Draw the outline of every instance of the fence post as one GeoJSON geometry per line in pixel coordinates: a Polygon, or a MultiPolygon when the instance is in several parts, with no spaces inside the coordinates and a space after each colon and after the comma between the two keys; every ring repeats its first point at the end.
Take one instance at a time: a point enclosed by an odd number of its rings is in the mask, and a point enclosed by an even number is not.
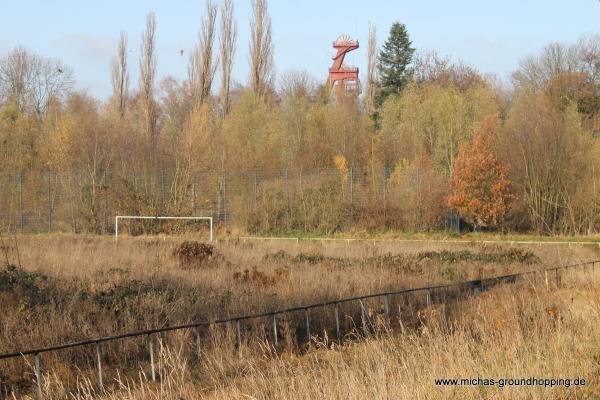
{"type": "Polygon", "coordinates": [[[284,178],[285,186],[284,191],[286,204],[286,208],[289,214],[289,185],[288,174],[288,170],[286,167],[284,174],[284,178]]]}
{"type": "Polygon", "coordinates": [[[198,356],[199,360],[201,357],[202,352],[201,347],[201,343],[200,328],[198,325],[195,330],[196,336],[196,341],[198,356]]]}
{"type": "Polygon", "coordinates": [[[254,206],[256,212],[257,202],[257,172],[258,171],[254,170],[253,175],[253,183],[254,201],[254,206]]]}
{"type": "Polygon", "coordinates": [[[149,350],[151,369],[151,377],[152,381],[156,381],[156,377],[154,361],[153,341],[151,335],[148,335],[149,343],[149,350]]]}
{"type": "Polygon", "coordinates": [[[278,343],[277,326],[277,321],[275,312],[272,316],[272,323],[274,339],[274,344],[276,347],[278,343]]]}
{"type": "Polygon", "coordinates": [[[560,280],[559,269],[557,268],[555,269],[556,273],[556,282],[557,290],[560,286],[560,280]]]}
{"type": "Polygon", "coordinates": [[[350,194],[351,212],[351,216],[353,223],[354,221],[354,205],[353,186],[353,167],[350,167],[349,174],[349,188],[350,194]]]}
{"type": "MultiPolygon", "coordinates": [[[[104,233],[108,232],[108,225],[110,224],[110,220],[108,216],[108,196],[100,196],[104,199],[99,199],[97,203],[102,203],[102,218],[101,231],[104,233]]],[[[101,186],[100,191],[104,191],[108,192],[107,177],[107,169],[103,167],[102,172],[101,186]]]]}
{"type": "Polygon", "coordinates": [[[361,318],[362,329],[365,336],[369,334],[368,333],[366,321],[366,314],[364,305],[362,299],[359,299],[360,308],[361,318]]]}
{"type": "Polygon", "coordinates": [[[431,291],[430,288],[427,292],[426,299],[427,307],[431,307],[432,305],[431,291]]]}
{"type": "Polygon", "coordinates": [[[163,214],[164,216],[164,170],[161,170],[160,175],[160,183],[159,181],[160,189],[159,187],[160,193],[160,214],[163,214]]]}
{"type": "Polygon", "coordinates": [[[196,216],[196,189],[197,179],[197,175],[194,171],[192,181],[192,215],[195,216],[196,216]]]}
{"type": "Polygon", "coordinates": [[[339,305],[340,304],[336,303],[334,305],[334,312],[336,324],[336,336],[338,341],[341,341],[340,327],[339,314],[339,305]]]}
{"type": "Polygon", "coordinates": [[[51,188],[51,175],[52,174],[48,173],[47,182],[47,196],[48,216],[48,232],[50,233],[52,230],[52,209],[51,188]]]}
{"type": "Polygon", "coordinates": [[[417,217],[416,224],[416,228],[419,229],[421,217],[420,216],[421,212],[420,211],[420,170],[418,166],[417,165],[416,172],[416,219],[417,217]]]}
{"type": "Polygon", "coordinates": [[[228,217],[227,214],[227,171],[224,171],[223,174],[223,216],[225,224],[227,224],[228,217]]]}
{"type": "Polygon", "coordinates": [[[307,334],[308,342],[310,345],[310,325],[309,312],[308,308],[306,308],[304,309],[305,317],[306,328],[307,334]]]}
{"type": "Polygon", "coordinates": [[[102,369],[101,358],[101,354],[100,345],[99,343],[95,343],[96,356],[97,368],[99,384],[100,389],[104,392],[103,379],[102,369]]]}
{"type": "Polygon", "coordinates": [[[238,357],[242,358],[241,357],[241,347],[242,349],[241,342],[241,334],[240,319],[236,320],[236,343],[238,351],[238,357]]]}
{"type": "Polygon", "coordinates": [[[389,299],[388,295],[385,295],[384,298],[384,311],[386,318],[388,318],[389,320],[390,314],[389,303],[389,299]]]}
{"type": "Polygon", "coordinates": [[[387,230],[387,165],[383,170],[383,228],[387,230]]]}
{"type": "Polygon", "coordinates": [[[24,177],[22,172],[20,173],[19,174],[19,221],[20,231],[22,232],[24,228],[24,201],[23,197],[24,185],[24,177]]]}
{"type": "Polygon", "coordinates": [[[42,379],[41,366],[40,355],[39,353],[35,353],[35,372],[37,388],[37,392],[38,400],[43,400],[42,385],[42,379]]]}

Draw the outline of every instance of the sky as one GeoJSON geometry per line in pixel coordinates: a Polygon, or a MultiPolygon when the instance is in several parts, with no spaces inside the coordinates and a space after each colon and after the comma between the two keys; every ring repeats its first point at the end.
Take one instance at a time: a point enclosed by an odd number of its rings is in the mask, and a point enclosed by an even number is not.
{"type": "MultiPolygon", "coordinates": [[[[555,0],[451,1],[433,0],[411,1],[385,0],[269,0],[269,10],[272,20],[275,65],[277,75],[290,71],[306,71],[316,79],[325,82],[334,50],[330,45],[340,34],[348,34],[359,40],[361,47],[347,56],[346,63],[359,67],[364,80],[369,22],[376,26],[379,46],[386,40],[391,24],[397,21],[405,24],[415,48],[420,52],[432,51],[472,65],[485,74],[495,74],[501,79],[507,79],[523,57],[536,53],[551,42],[573,43],[583,34],[600,33],[600,0],[555,0]]],[[[157,72],[159,79],[169,76],[185,80],[189,52],[197,40],[201,17],[204,11],[204,0],[111,0],[93,1],[71,0],[2,0],[0,4],[0,57],[16,46],[22,46],[38,54],[60,60],[74,70],[77,88],[104,100],[111,93],[110,72],[111,59],[116,52],[119,33],[123,29],[129,37],[129,62],[133,89],[137,88],[139,47],[146,16],[150,11],[155,12],[157,25],[157,72]]],[[[234,69],[234,80],[245,84],[248,74],[248,49],[250,0],[234,0],[238,37],[234,69]]]]}

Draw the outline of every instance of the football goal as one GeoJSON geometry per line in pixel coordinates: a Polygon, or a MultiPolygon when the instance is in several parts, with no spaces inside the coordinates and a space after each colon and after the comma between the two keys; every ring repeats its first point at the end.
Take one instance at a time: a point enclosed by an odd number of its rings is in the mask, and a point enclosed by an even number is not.
{"type": "Polygon", "coordinates": [[[119,240],[118,239],[119,233],[119,221],[122,220],[179,220],[202,221],[209,221],[209,236],[211,243],[213,240],[213,217],[180,217],[158,216],[127,216],[117,215],[115,218],[115,241],[119,240]]]}

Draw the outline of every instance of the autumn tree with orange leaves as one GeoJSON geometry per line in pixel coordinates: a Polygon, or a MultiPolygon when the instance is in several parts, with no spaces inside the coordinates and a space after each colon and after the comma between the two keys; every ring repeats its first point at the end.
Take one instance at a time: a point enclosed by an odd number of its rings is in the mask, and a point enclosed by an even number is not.
{"type": "Polygon", "coordinates": [[[454,208],[469,222],[479,226],[488,227],[494,227],[501,223],[509,209],[514,199],[512,184],[508,177],[508,167],[497,160],[490,147],[489,140],[497,128],[498,122],[498,115],[488,115],[482,121],[471,143],[465,143],[461,146],[453,168],[452,185],[452,193],[448,200],[449,206],[454,208]]]}

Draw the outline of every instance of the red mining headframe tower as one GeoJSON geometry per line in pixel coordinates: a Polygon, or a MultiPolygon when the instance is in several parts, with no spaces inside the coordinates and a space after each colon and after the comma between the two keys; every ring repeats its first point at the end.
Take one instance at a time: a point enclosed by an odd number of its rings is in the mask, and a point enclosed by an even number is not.
{"type": "Polygon", "coordinates": [[[337,93],[345,94],[348,93],[358,94],[360,91],[360,84],[358,76],[359,73],[359,69],[354,67],[349,67],[344,64],[344,59],[347,53],[359,48],[359,42],[346,35],[342,35],[333,43],[333,47],[337,50],[337,54],[333,58],[333,65],[329,70],[328,85],[331,89],[335,88],[337,93]]]}

